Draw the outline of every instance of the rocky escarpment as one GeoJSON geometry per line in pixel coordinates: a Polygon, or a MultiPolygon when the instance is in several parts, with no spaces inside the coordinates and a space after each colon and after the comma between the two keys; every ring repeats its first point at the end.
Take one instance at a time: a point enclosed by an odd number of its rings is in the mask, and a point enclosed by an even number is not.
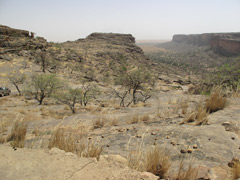
{"type": "Polygon", "coordinates": [[[0,25],[0,43],[1,53],[3,53],[9,51],[10,49],[13,50],[27,50],[42,49],[46,47],[47,45],[47,41],[43,38],[40,37],[34,38],[34,33],[28,31],[10,28],[10,27],[0,25]]]}
{"type": "Polygon", "coordinates": [[[207,33],[203,34],[183,35],[174,35],[172,41],[178,43],[183,43],[195,45],[200,46],[210,46],[214,51],[223,55],[231,56],[232,55],[236,55],[240,54],[240,33],[207,33]]]}
{"type": "Polygon", "coordinates": [[[47,48],[48,44],[46,40],[43,38],[39,37],[35,38],[33,33],[28,31],[16,29],[11,28],[6,26],[0,25],[0,59],[7,60],[11,60],[15,56],[25,56],[31,57],[29,56],[34,56],[34,51],[39,49],[41,50],[47,48]]]}

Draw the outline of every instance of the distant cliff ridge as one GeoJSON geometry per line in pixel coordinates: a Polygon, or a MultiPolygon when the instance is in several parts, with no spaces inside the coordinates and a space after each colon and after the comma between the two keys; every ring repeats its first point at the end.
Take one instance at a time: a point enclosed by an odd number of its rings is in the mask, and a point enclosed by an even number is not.
{"type": "Polygon", "coordinates": [[[234,55],[239,55],[240,53],[240,33],[207,33],[203,34],[183,35],[174,35],[172,41],[178,43],[182,43],[191,44],[199,46],[210,46],[214,51],[223,55],[231,56],[234,55]]]}

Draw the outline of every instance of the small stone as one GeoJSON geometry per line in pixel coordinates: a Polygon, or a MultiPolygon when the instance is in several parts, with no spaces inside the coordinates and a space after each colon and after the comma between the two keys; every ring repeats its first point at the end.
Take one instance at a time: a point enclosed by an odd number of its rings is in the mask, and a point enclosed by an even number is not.
{"type": "Polygon", "coordinates": [[[93,138],[91,137],[87,138],[90,140],[93,138]]]}
{"type": "Polygon", "coordinates": [[[156,133],[155,132],[151,132],[151,135],[156,135],[156,133]]]}
{"type": "Polygon", "coordinates": [[[235,140],[235,137],[231,137],[232,140],[235,140]]]}
{"type": "Polygon", "coordinates": [[[193,149],[197,149],[198,148],[196,144],[194,146],[193,144],[193,149]]]}
{"type": "Polygon", "coordinates": [[[183,149],[181,149],[180,152],[182,153],[186,153],[187,151],[183,149]]]}
{"type": "Polygon", "coordinates": [[[108,144],[107,147],[110,147],[108,144]]]}
{"type": "Polygon", "coordinates": [[[104,138],[104,135],[102,135],[101,138],[104,138]]]}
{"type": "Polygon", "coordinates": [[[166,139],[169,139],[169,136],[166,136],[166,139]]]}
{"type": "Polygon", "coordinates": [[[173,140],[172,140],[170,144],[172,144],[174,147],[175,143],[173,140]]]}
{"type": "Polygon", "coordinates": [[[188,149],[187,152],[188,153],[192,153],[194,151],[192,149],[188,149]]]}
{"type": "Polygon", "coordinates": [[[141,138],[143,136],[139,135],[136,135],[137,138],[141,138]]]}
{"type": "Polygon", "coordinates": [[[221,126],[230,126],[230,122],[225,122],[221,124],[223,125],[221,126]]]}

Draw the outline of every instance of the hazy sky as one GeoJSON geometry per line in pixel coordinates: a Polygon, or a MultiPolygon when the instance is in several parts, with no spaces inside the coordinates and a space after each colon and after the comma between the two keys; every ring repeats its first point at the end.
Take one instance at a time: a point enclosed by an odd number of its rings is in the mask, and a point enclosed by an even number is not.
{"type": "Polygon", "coordinates": [[[240,0],[0,0],[0,24],[9,26],[15,28],[23,29],[35,32],[37,36],[43,36],[49,41],[56,41],[60,42],[70,40],[75,40],[80,38],[84,38],[92,32],[108,32],[132,34],[138,40],[163,39],[171,39],[173,34],[187,34],[213,32],[240,32],[240,0]]]}

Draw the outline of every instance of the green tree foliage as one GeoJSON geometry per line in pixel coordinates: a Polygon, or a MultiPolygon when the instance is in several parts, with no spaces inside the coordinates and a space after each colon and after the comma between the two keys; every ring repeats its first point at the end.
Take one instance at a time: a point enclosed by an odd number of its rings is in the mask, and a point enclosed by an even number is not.
{"type": "Polygon", "coordinates": [[[218,85],[222,86],[226,88],[230,88],[234,90],[236,90],[239,88],[240,82],[240,57],[237,57],[234,62],[226,64],[223,65],[218,68],[216,72],[213,73],[205,79],[205,84],[210,87],[212,87],[218,85]]]}
{"type": "Polygon", "coordinates": [[[67,105],[71,110],[73,114],[76,112],[75,108],[76,104],[79,104],[83,106],[87,106],[88,103],[99,94],[99,93],[98,89],[94,86],[90,84],[86,83],[83,83],[81,88],[66,88],[65,90],[61,91],[58,92],[54,94],[54,98],[58,100],[60,102],[67,105]]]}
{"type": "Polygon", "coordinates": [[[115,96],[121,99],[120,106],[125,106],[125,101],[129,94],[131,96],[130,100],[127,104],[128,107],[131,103],[135,104],[139,102],[140,101],[144,102],[151,97],[151,93],[150,95],[151,90],[154,86],[154,81],[155,83],[153,76],[147,71],[143,69],[136,69],[129,71],[127,71],[124,67],[121,72],[115,80],[115,84],[121,86],[122,91],[118,91],[115,89],[113,89],[115,96]]]}
{"type": "Polygon", "coordinates": [[[57,77],[56,75],[52,74],[40,74],[42,75],[37,75],[33,76],[32,81],[31,87],[32,87],[30,91],[31,91],[31,93],[34,97],[39,103],[39,105],[41,105],[43,101],[46,97],[49,97],[58,90],[62,87],[62,83],[61,82],[57,77]]]}
{"type": "Polygon", "coordinates": [[[69,88],[65,91],[62,91],[58,93],[55,94],[54,97],[55,98],[60,102],[67,105],[71,110],[73,114],[76,112],[75,109],[75,105],[82,102],[82,93],[83,95],[82,89],[78,88],[72,89],[74,88],[69,88]]]}

